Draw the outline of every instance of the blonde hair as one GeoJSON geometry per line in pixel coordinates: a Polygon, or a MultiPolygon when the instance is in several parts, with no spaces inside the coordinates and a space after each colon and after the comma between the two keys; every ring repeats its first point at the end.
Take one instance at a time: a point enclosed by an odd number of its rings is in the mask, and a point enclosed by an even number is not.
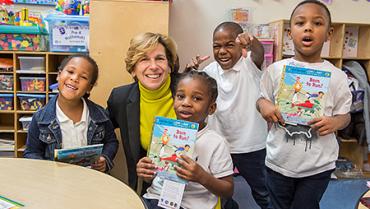
{"type": "Polygon", "coordinates": [[[145,56],[145,54],[155,48],[160,44],[165,48],[166,57],[168,61],[168,64],[171,69],[171,73],[174,72],[177,58],[177,47],[173,39],[167,36],[157,33],[146,32],[138,35],[131,39],[130,44],[125,61],[126,65],[126,69],[131,75],[134,70],[136,63],[145,56]]]}

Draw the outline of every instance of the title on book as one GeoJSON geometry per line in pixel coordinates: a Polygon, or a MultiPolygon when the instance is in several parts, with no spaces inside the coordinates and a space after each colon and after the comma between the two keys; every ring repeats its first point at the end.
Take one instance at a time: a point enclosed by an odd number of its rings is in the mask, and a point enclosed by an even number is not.
{"type": "Polygon", "coordinates": [[[185,131],[180,131],[182,130],[177,129],[173,136],[175,138],[173,139],[184,140],[189,140],[189,137],[185,131]]]}

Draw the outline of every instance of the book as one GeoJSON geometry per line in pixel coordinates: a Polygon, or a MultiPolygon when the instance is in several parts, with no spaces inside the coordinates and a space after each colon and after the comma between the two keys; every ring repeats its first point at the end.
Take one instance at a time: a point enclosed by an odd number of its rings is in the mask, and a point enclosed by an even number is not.
{"type": "Polygon", "coordinates": [[[2,196],[0,196],[0,209],[17,209],[23,207],[24,207],[24,205],[20,203],[15,201],[2,196]]]}
{"type": "Polygon", "coordinates": [[[103,148],[103,144],[96,144],[94,145],[89,145],[76,148],[59,149],[55,149],[54,152],[54,157],[55,161],[62,162],[79,165],[84,167],[91,166],[101,154],[103,148]]]}
{"type": "Polygon", "coordinates": [[[180,156],[184,154],[191,157],[194,151],[194,147],[196,139],[196,136],[199,126],[197,123],[180,120],[173,119],[162,117],[157,116],[154,123],[153,128],[151,141],[150,146],[148,150],[148,157],[152,159],[153,163],[157,166],[157,176],[166,179],[182,183],[186,183],[186,180],[182,179],[176,175],[176,171],[174,168],[175,165],[179,166],[177,160],[180,156]]]}
{"type": "Polygon", "coordinates": [[[309,120],[322,116],[325,103],[325,96],[328,90],[331,76],[331,72],[326,71],[293,66],[284,66],[280,83],[276,99],[276,102],[284,119],[287,124],[298,125],[308,125],[309,120]]]}

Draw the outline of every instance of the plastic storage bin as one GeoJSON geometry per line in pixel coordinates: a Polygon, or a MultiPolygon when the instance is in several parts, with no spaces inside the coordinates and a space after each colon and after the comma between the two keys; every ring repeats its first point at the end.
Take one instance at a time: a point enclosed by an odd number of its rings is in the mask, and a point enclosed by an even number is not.
{"type": "Polygon", "coordinates": [[[22,129],[24,130],[28,130],[30,124],[32,119],[32,117],[21,116],[23,117],[19,118],[19,122],[20,121],[22,125],[22,129]]]}
{"type": "Polygon", "coordinates": [[[13,94],[0,94],[0,110],[13,110],[13,96],[14,98],[13,94]]]}
{"type": "Polygon", "coordinates": [[[272,55],[273,53],[273,41],[261,41],[262,46],[263,44],[264,50],[264,54],[267,55],[272,55]]]}
{"type": "Polygon", "coordinates": [[[20,70],[25,71],[45,71],[45,57],[33,57],[29,56],[25,57],[21,56],[17,58],[19,58],[20,66],[20,70]]]}
{"type": "Polygon", "coordinates": [[[19,77],[21,82],[21,90],[24,91],[38,91],[40,92],[45,91],[45,78],[41,77],[19,77]]]}
{"type": "Polygon", "coordinates": [[[31,111],[40,109],[45,103],[45,95],[29,94],[17,94],[17,96],[19,100],[21,110],[27,111],[31,111]]]}
{"type": "Polygon", "coordinates": [[[61,52],[88,52],[89,34],[89,16],[78,16],[56,15],[47,15],[46,19],[49,25],[49,41],[50,51],[61,52]]]}
{"type": "Polygon", "coordinates": [[[9,50],[32,51],[47,51],[47,33],[46,29],[35,26],[22,26],[4,25],[0,25],[0,50],[9,50]]]}
{"type": "Polygon", "coordinates": [[[267,67],[273,63],[273,55],[265,55],[264,57],[264,61],[263,66],[266,67],[267,67]]]}
{"type": "Polygon", "coordinates": [[[13,83],[14,85],[13,75],[10,75],[0,74],[0,90],[4,90],[11,91],[13,90],[13,83]]]}

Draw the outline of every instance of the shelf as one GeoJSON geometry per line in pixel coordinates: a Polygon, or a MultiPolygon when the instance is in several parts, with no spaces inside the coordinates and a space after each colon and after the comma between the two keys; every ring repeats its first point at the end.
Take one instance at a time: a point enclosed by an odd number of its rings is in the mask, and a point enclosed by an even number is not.
{"type": "Polygon", "coordinates": [[[17,133],[26,133],[27,135],[28,131],[29,130],[25,130],[21,129],[23,130],[18,130],[17,133]]]}
{"type": "Polygon", "coordinates": [[[0,71],[0,74],[13,74],[15,72],[11,71],[0,71]]]}
{"type": "Polygon", "coordinates": [[[24,144],[22,147],[17,149],[18,152],[24,152],[24,151],[26,147],[24,144]]]}
{"type": "Polygon", "coordinates": [[[0,128],[0,133],[13,133],[14,131],[14,126],[1,125],[0,128]]]}
{"type": "Polygon", "coordinates": [[[16,111],[12,110],[0,110],[0,113],[14,113],[16,111]]]}
{"type": "Polygon", "coordinates": [[[46,74],[46,72],[44,71],[39,71],[25,70],[17,70],[16,73],[19,74],[46,74]]]}
{"type": "Polygon", "coordinates": [[[15,93],[13,92],[15,91],[7,90],[0,90],[0,93],[11,94],[15,93]]]}
{"type": "Polygon", "coordinates": [[[343,60],[360,60],[358,61],[366,60],[370,60],[370,57],[366,58],[358,57],[343,57],[343,60]]]}
{"type": "Polygon", "coordinates": [[[17,91],[17,94],[46,94],[46,91],[41,91],[43,92],[37,91],[17,91]]]}
{"type": "Polygon", "coordinates": [[[37,111],[28,111],[18,110],[17,113],[26,114],[32,114],[36,112],[37,111]]]}

